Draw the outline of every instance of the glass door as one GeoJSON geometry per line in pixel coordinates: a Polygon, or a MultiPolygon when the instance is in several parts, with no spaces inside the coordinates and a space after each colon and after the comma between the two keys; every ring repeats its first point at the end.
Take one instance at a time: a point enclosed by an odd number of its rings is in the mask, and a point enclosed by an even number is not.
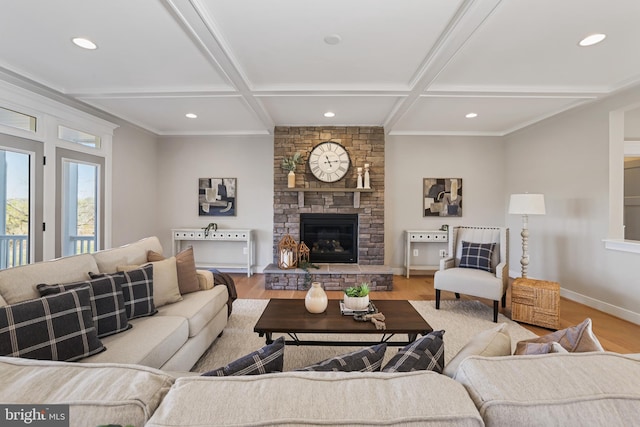
{"type": "Polygon", "coordinates": [[[104,158],[62,149],[58,149],[58,169],[59,173],[57,202],[60,222],[57,232],[57,256],[67,256],[94,252],[102,248],[103,219],[104,211],[103,207],[104,158]]]}
{"type": "Polygon", "coordinates": [[[8,268],[27,264],[42,259],[42,227],[38,226],[42,220],[42,146],[39,142],[6,135],[0,135],[0,269],[8,268]]]}
{"type": "Polygon", "coordinates": [[[95,252],[97,246],[98,228],[98,186],[99,166],[94,164],[87,164],[63,159],[64,200],[63,205],[64,209],[63,214],[63,256],[95,252]]]}

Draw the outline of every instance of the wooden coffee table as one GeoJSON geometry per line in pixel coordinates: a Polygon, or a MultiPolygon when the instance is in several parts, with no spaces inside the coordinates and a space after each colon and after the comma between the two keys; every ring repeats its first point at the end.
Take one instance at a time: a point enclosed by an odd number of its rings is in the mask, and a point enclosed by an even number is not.
{"type": "Polygon", "coordinates": [[[433,331],[432,327],[427,323],[408,301],[396,300],[386,300],[372,301],[378,310],[385,315],[386,330],[377,330],[373,323],[355,321],[352,316],[342,315],[340,311],[339,300],[329,300],[327,310],[320,314],[311,314],[305,308],[304,299],[271,299],[254,327],[254,332],[258,333],[260,337],[265,336],[267,345],[273,342],[273,333],[286,333],[292,340],[285,340],[286,345],[344,346],[366,346],[385,342],[390,346],[404,346],[416,339],[418,334],[425,335],[433,331]],[[297,334],[364,334],[382,336],[376,341],[356,341],[332,340],[304,340],[299,338],[297,334]],[[389,341],[395,334],[407,334],[408,341],[389,341]]]}

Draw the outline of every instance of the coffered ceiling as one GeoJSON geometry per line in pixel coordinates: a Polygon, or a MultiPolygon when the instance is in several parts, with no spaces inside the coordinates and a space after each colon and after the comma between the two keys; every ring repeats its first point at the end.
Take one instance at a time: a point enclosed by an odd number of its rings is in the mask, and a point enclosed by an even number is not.
{"type": "Polygon", "coordinates": [[[640,82],[640,55],[636,54],[640,35],[640,0],[321,0],[67,0],[63,1],[13,0],[3,2],[0,17],[0,78],[89,105],[160,135],[202,135],[269,134],[276,125],[383,125],[389,134],[422,135],[505,135],[537,121],[640,82]],[[578,47],[579,40],[592,33],[606,33],[605,41],[590,47],[578,47]],[[71,43],[73,37],[86,37],[97,44],[97,50],[84,50],[71,43]],[[335,118],[323,117],[326,111],[335,112],[335,118]],[[198,115],[194,120],[185,117],[186,112],[198,115]],[[472,111],[477,117],[465,118],[472,111]]]}

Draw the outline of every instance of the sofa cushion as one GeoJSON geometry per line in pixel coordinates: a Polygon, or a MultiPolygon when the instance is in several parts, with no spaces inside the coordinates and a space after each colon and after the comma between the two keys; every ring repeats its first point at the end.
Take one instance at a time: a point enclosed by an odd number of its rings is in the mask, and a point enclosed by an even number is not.
{"type": "Polygon", "coordinates": [[[227,288],[224,286],[217,286],[212,289],[184,295],[183,300],[176,304],[168,304],[158,309],[159,315],[168,316],[181,316],[187,319],[189,326],[189,337],[194,337],[214,318],[227,302],[228,298],[227,288]]]}
{"type": "Polygon", "coordinates": [[[230,363],[223,367],[206,372],[201,375],[205,376],[230,376],[257,375],[283,371],[283,362],[285,342],[283,337],[279,337],[273,343],[269,344],[230,363]]]}
{"type": "Polygon", "coordinates": [[[183,300],[179,290],[178,281],[176,259],[175,257],[171,257],[164,260],[149,263],[153,266],[153,283],[154,303],[157,308],[164,306],[164,305],[173,303],[183,300]]]}
{"type": "Polygon", "coordinates": [[[98,268],[92,255],[82,254],[53,260],[0,270],[0,293],[8,305],[31,299],[39,298],[39,293],[36,288],[37,283],[68,283],[77,281],[88,280],[90,271],[97,272],[98,268]]]}
{"type": "Polygon", "coordinates": [[[84,363],[90,362],[95,363],[109,362],[131,364],[138,364],[155,368],[161,368],[188,340],[188,325],[185,318],[169,316],[154,316],[152,317],[144,317],[130,320],[134,328],[119,334],[103,338],[102,340],[108,351],[80,360],[84,363]]]}
{"type": "MultiPolygon", "coordinates": [[[[147,252],[151,250],[159,253],[163,252],[162,247],[158,238],[154,236],[142,239],[136,242],[120,247],[97,252],[92,255],[99,269],[99,273],[113,273],[117,272],[117,267],[121,265],[141,265],[147,262],[147,252]]],[[[46,282],[44,280],[39,282],[46,282]]]]}
{"type": "Polygon", "coordinates": [[[66,284],[38,284],[37,288],[41,296],[54,295],[72,289],[88,285],[90,290],[93,320],[97,330],[98,337],[100,338],[129,329],[131,327],[128,323],[124,302],[122,287],[123,278],[120,276],[108,276],[85,281],[66,284]]]}
{"type": "Polygon", "coordinates": [[[532,343],[544,343],[557,342],[569,352],[579,352],[604,351],[603,347],[592,331],[592,322],[590,318],[586,318],[584,321],[577,325],[567,328],[539,337],[518,342],[516,346],[515,354],[524,354],[527,344],[532,343]]]}
{"type": "Polygon", "coordinates": [[[462,250],[459,267],[462,268],[471,268],[483,270],[491,272],[491,263],[495,246],[495,243],[475,243],[464,241],[462,241],[462,250]]]}
{"type": "Polygon", "coordinates": [[[495,327],[481,332],[472,338],[449,362],[444,368],[443,373],[449,377],[453,377],[460,363],[468,357],[474,355],[491,357],[511,355],[511,338],[507,332],[505,323],[501,323],[495,327]]]}
{"type": "Polygon", "coordinates": [[[355,372],[369,372],[380,371],[381,366],[387,346],[386,342],[373,346],[361,349],[348,353],[330,358],[323,361],[297,370],[300,371],[332,371],[355,372]]]}
{"type": "Polygon", "coordinates": [[[464,385],[487,425],[506,426],[520,425],[605,426],[624,426],[637,425],[637,416],[640,412],[640,361],[617,354],[602,352],[583,353],[558,353],[542,355],[529,355],[488,358],[473,356],[462,362],[454,378],[464,385]]]}
{"type": "Polygon", "coordinates": [[[8,356],[50,360],[74,361],[103,351],[104,347],[98,338],[92,315],[89,285],[58,294],[6,306],[0,308],[0,356],[8,356]]]}
{"type": "Polygon", "coordinates": [[[106,274],[91,274],[92,278],[115,276],[123,277],[122,287],[126,313],[129,319],[153,315],[158,312],[154,304],[153,293],[153,265],[147,265],[141,268],[135,268],[131,270],[118,273],[106,274]]]}
{"type": "Polygon", "coordinates": [[[520,352],[516,354],[526,355],[527,354],[539,354],[562,353],[568,353],[568,351],[558,343],[556,342],[537,343],[531,342],[533,343],[525,343],[524,346],[520,348],[520,352]]]}
{"type": "MultiPolygon", "coordinates": [[[[181,295],[201,290],[194,257],[193,248],[190,246],[175,255],[176,260],[177,276],[179,291],[181,295]]],[[[148,261],[151,262],[161,261],[165,259],[163,255],[154,251],[149,251],[147,255],[148,261]]]]}
{"type": "Polygon", "coordinates": [[[442,373],[444,366],[444,342],[442,338],[445,331],[441,330],[432,332],[415,340],[415,341],[400,349],[382,369],[383,372],[407,372],[419,370],[428,370],[442,373]]]}
{"type": "Polygon", "coordinates": [[[252,376],[218,377],[187,377],[179,378],[145,427],[187,427],[259,425],[265,426],[298,425],[348,426],[387,425],[441,426],[446,425],[469,426],[483,426],[482,421],[473,403],[461,385],[445,376],[427,371],[390,374],[378,372],[289,372],[252,376]],[[188,412],[175,408],[189,408],[188,412]]]}
{"type": "MultiPolygon", "coordinates": [[[[84,364],[31,360],[15,358],[0,357],[0,401],[4,404],[52,404],[69,405],[69,416],[68,425],[72,427],[107,425],[122,425],[143,426],[155,411],[173,383],[175,378],[158,370],[140,366],[112,364],[84,364]]],[[[44,425],[34,421],[31,425],[44,425]]]]}

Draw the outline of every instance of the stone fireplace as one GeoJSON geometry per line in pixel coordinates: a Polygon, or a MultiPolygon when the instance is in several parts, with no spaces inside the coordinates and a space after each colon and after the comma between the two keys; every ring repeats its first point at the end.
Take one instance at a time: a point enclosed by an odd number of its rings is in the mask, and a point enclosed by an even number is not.
{"type": "MultiPolygon", "coordinates": [[[[278,127],[274,130],[274,199],[273,262],[276,266],[275,270],[269,267],[265,271],[265,285],[267,289],[306,289],[303,278],[305,271],[277,270],[277,249],[279,241],[287,234],[293,237],[297,242],[301,242],[301,215],[313,214],[350,215],[357,217],[357,235],[352,248],[356,252],[355,261],[343,261],[349,265],[350,274],[339,276],[337,264],[330,267],[309,271],[314,275],[331,273],[331,278],[323,276],[321,280],[327,289],[340,289],[360,281],[369,281],[374,290],[390,290],[392,286],[391,268],[384,268],[384,131],[382,127],[278,127]],[[315,146],[326,141],[333,141],[342,145],[348,152],[351,164],[346,176],[337,182],[327,183],[317,180],[310,171],[307,162],[309,154],[315,146]],[[296,168],[296,188],[287,188],[287,172],[280,167],[284,156],[289,157],[300,151],[305,162],[296,168]],[[357,191],[357,167],[363,167],[366,162],[370,165],[371,191],[357,191]]],[[[316,261],[323,264],[328,261],[316,261]]]]}

